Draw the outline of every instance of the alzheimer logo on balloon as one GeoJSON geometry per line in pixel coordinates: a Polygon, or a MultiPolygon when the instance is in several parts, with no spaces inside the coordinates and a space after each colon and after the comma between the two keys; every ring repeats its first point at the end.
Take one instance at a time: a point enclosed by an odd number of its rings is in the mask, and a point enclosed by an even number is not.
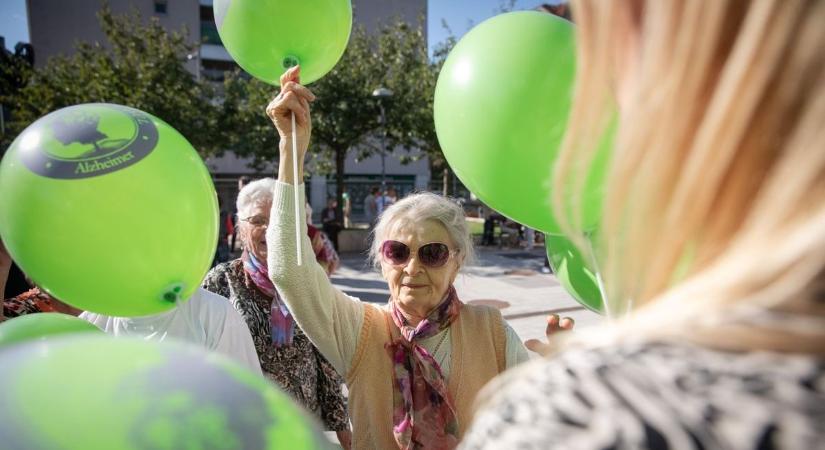
{"type": "MultiPolygon", "coordinates": [[[[560,229],[550,206],[553,166],[559,152],[571,106],[575,67],[574,29],[569,22],[549,14],[532,11],[522,11],[499,15],[480,24],[464,36],[450,53],[439,75],[434,102],[434,119],[438,138],[448,163],[465,185],[487,205],[518,222],[545,232],[559,233],[560,229]]],[[[586,181],[587,197],[582,202],[585,227],[595,228],[600,210],[605,156],[603,151],[586,181]]]]}
{"type": "Polygon", "coordinates": [[[112,316],[143,316],[168,310],[190,297],[199,286],[214,257],[218,231],[218,204],[211,177],[202,159],[186,139],[162,120],[136,109],[110,104],[85,104],[60,109],[32,123],[14,141],[0,164],[0,233],[9,252],[22,269],[36,284],[55,298],[81,309],[112,316]]]}
{"type": "Polygon", "coordinates": [[[116,105],[89,105],[82,109],[72,109],[63,114],[52,117],[43,123],[46,133],[36,134],[29,134],[27,139],[20,142],[20,158],[31,171],[50,178],[67,179],[97,176],[126,168],[138,162],[155,149],[158,143],[158,131],[150,116],[140,111],[116,105]]]}
{"type": "Polygon", "coordinates": [[[235,61],[247,72],[263,81],[277,85],[280,77],[288,67],[301,65],[301,80],[303,84],[308,84],[322,77],[332,69],[344,53],[350,35],[352,23],[352,8],[350,0],[214,0],[213,5],[215,20],[222,42],[235,61]]]}

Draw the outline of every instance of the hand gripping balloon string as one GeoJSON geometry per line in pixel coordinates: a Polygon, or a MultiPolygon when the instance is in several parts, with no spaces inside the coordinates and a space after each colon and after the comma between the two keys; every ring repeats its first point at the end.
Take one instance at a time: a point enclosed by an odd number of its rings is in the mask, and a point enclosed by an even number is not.
{"type": "Polygon", "coordinates": [[[294,182],[295,226],[295,234],[297,254],[297,265],[302,266],[302,255],[300,225],[300,202],[299,193],[298,166],[299,162],[298,159],[297,138],[295,114],[293,110],[291,117],[292,135],[293,178],[294,182]]]}

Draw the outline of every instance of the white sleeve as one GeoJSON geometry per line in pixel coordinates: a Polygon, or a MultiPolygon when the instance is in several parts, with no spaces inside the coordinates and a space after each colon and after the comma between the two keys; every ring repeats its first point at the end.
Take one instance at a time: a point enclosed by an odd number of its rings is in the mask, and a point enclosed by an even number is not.
{"type": "Polygon", "coordinates": [[[506,337],[506,368],[509,369],[513,367],[529,360],[529,355],[521,339],[512,327],[505,321],[504,322],[506,337]]]}
{"type": "Polygon", "coordinates": [[[215,344],[214,351],[225,355],[244,366],[250,369],[257,374],[262,374],[259,358],[254,346],[251,334],[246,323],[237,311],[236,311],[227,300],[226,316],[219,338],[215,344]]]}
{"type": "Polygon", "coordinates": [[[299,326],[326,359],[342,374],[347,374],[358,344],[358,337],[364,321],[364,306],[359,299],[347,295],[332,285],[325,271],[316,261],[306,229],[304,207],[304,184],[298,185],[300,192],[298,223],[301,239],[303,265],[297,266],[297,251],[295,233],[294,186],[277,181],[274,189],[270,223],[266,233],[269,275],[299,326]]]}

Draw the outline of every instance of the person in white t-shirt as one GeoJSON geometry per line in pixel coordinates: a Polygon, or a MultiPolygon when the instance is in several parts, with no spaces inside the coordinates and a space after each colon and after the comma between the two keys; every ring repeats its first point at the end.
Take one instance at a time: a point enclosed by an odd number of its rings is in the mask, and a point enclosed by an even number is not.
{"type": "Polygon", "coordinates": [[[261,374],[260,364],[249,329],[243,319],[226,298],[208,291],[200,287],[189,300],[181,303],[177,308],[155,315],[136,317],[113,317],[84,311],[80,317],[97,326],[107,333],[116,336],[137,336],[149,340],[163,341],[169,338],[185,341],[225,355],[256,373],[261,374]]]}

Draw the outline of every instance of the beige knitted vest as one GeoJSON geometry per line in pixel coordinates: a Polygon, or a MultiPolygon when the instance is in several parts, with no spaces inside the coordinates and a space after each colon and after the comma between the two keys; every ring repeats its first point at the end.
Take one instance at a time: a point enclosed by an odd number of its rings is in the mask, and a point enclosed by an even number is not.
{"type": "MultiPolygon", "coordinates": [[[[351,369],[347,376],[349,413],[353,424],[353,448],[390,450],[399,448],[392,433],[393,399],[393,365],[385,347],[399,332],[388,312],[374,305],[365,304],[364,320],[351,369]]],[[[463,434],[472,418],[472,408],[476,395],[485,384],[505,369],[506,334],[500,312],[492,308],[464,304],[458,319],[451,327],[451,363],[448,387],[458,413],[459,439],[463,434]]]]}

